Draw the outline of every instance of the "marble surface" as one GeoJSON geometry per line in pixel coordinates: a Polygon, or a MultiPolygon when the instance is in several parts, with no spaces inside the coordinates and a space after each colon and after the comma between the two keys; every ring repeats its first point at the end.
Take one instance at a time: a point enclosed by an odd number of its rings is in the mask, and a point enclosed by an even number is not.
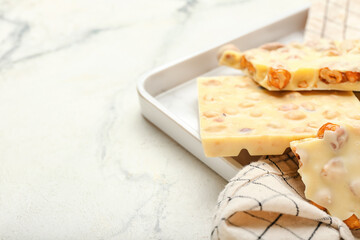
{"type": "Polygon", "coordinates": [[[189,153],[141,116],[136,90],[136,82],[140,75],[160,65],[235,37],[242,33],[261,25],[281,14],[303,5],[307,0],[236,0],[143,0],[127,1],[105,0],[101,1],[69,0],[0,0],[0,239],[208,239],[213,212],[217,197],[226,182],[189,153]]]}

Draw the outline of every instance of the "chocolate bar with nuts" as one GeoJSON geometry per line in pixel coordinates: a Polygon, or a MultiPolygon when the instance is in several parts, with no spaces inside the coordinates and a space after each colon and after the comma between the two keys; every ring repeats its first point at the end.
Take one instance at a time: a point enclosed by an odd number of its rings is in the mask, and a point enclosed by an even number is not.
{"type": "Polygon", "coordinates": [[[223,156],[237,156],[242,149],[247,149],[251,155],[271,155],[282,154],[290,145],[290,141],[316,136],[317,130],[320,126],[328,121],[347,122],[360,124],[360,103],[352,92],[339,91],[277,92],[271,92],[258,86],[253,80],[245,76],[228,76],[226,77],[206,77],[198,79],[198,95],[200,128],[201,138],[205,154],[210,157],[223,156]]]}
{"type": "Polygon", "coordinates": [[[225,46],[220,50],[219,61],[219,65],[224,65],[243,70],[247,75],[252,77],[257,82],[266,89],[274,91],[283,90],[329,90],[360,91],[360,40],[351,40],[337,41],[321,39],[302,43],[291,43],[286,45],[279,43],[270,43],[256,48],[241,52],[233,46],[225,46]]]}
{"type": "Polygon", "coordinates": [[[360,217],[360,175],[359,171],[360,167],[360,127],[356,125],[327,123],[320,128],[316,138],[312,138],[291,142],[291,148],[299,160],[299,172],[305,185],[305,196],[317,206],[327,211],[332,215],[342,219],[352,229],[356,229],[360,228],[360,223],[358,217],[360,217]]]}

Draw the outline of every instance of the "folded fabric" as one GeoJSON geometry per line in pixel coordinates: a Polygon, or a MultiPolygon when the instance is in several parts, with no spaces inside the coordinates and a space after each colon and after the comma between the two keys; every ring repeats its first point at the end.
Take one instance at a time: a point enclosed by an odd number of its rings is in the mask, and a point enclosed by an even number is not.
{"type": "Polygon", "coordinates": [[[266,156],[257,161],[245,167],[231,180],[220,194],[218,200],[216,214],[214,218],[211,236],[212,240],[225,239],[340,239],[353,239],[353,235],[347,226],[339,219],[329,215],[304,199],[304,186],[298,173],[298,164],[296,159],[291,151],[287,151],[284,155],[278,156],[266,156]]]}

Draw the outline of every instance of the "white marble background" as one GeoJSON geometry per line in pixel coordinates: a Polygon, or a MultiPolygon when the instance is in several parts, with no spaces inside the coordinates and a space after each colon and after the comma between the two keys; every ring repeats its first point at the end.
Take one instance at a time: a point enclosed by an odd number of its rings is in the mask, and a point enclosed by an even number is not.
{"type": "Polygon", "coordinates": [[[218,194],[226,184],[224,180],[151,124],[141,117],[136,91],[136,82],[139,76],[152,68],[232,38],[265,23],[274,17],[303,5],[308,0],[151,0],[126,1],[122,0],[0,0],[0,239],[209,239],[213,211],[218,194]]]}

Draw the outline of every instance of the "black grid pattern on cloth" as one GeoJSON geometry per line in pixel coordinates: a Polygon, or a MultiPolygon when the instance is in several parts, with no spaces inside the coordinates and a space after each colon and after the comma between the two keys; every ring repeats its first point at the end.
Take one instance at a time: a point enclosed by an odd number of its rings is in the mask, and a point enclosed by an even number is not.
{"type": "Polygon", "coordinates": [[[312,38],[326,38],[338,40],[347,38],[352,39],[360,37],[360,28],[358,25],[358,21],[354,21],[357,23],[349,23],[349,19],[360,19],[360,4],[359,0],[317,0],[317,4],[313,4],[311,8],[305,31],[305,39],[309,39],[309,35],[312,38]],[[359,10],[358,8],[352,9],[352,5],[358,6],[359,10]],[[332,30],[332,35],[329,34],[329,30],[332,30]],[[319,18],[320,15],[323,18],[319,18]]]}
{"type": "Polygon", "coordinates": [[[235,226],[248,234],[248,237],[255,239],[266,239],[267,234],[274,229],[280,229],[290,235],[289,238],[298,239],[313,239],[319,229],[323,229],[323,231],[336,230],[329,225],[333,223],[333,219],[325,213],[321,218],[308,220],[312,223],[311,228],[305,235],[296,232],[291,224],[289,226],[285,223],[279,223],[280,220],[289,215],[289,213],[278,212],[275,218],[271,220],[258,216],[253,212],[271,212],[267,204],[271,205],[279,199],[288,203],[284,203],[291,207],[292,211],[290,215],[295,218],[300,215],[301,209],[297,201],[306,201],[301,197],[303,196],[295,186],[301,181],[297,171],[298,167],[298,162],[292,151],[288,151],[280,156],[267,156],[245,167],[239,172],[237,176],[231,179],[219,197],[219,200],[216,206],[217,210],[213,220],[215,224],[212,229],[211,234],[212,239],[219,239],[220,232],[220,225],[225,223],[229,225],[235,226]],[[260,232],[245,226],[236,225],[229,219],[235,214],[240,212],[235,212],[231,215],[226,217],[221,216],[221,211],[233,201],[247,201],[247,208],[240,211],[245,216],[267,223],[266,227],[260,232]],[[256,198],[249,189],[256,189],[256,191],[266,191],[265,197],[256,198]],[[272,186],[282,186],[277,189],[272,186]],[[271,182],[273,184],[266,184],[271,182]]]}

